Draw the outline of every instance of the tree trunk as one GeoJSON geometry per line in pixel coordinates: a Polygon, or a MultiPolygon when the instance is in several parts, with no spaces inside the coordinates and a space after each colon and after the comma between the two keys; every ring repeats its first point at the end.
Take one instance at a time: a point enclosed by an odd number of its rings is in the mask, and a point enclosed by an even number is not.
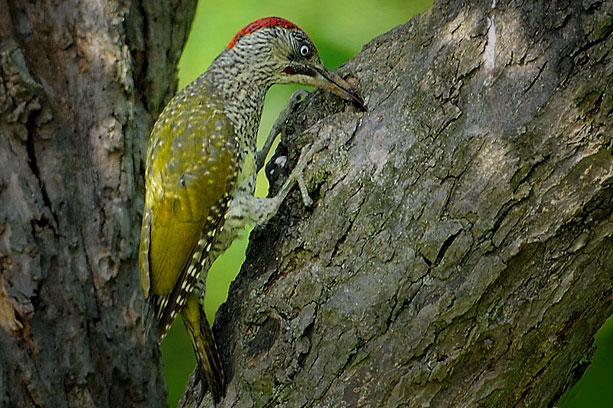
{"type": "MultiPolygon", "coordinates": [[[[268,170],[277,187],[291,166],[282,164],[295,162],[298,147],[314,139],[329,138],[328,146],[317,154],[306,175],[315,206],[305,209],[296,190],[273,221],[252,233],[247,259],[214,326],[231,382],[221,407],[549,407],[582,375],[592,351],[593,335],[613,311],[613,144],[611,136],[613,117],[613,2],[594,0],[559,2],[438,1],[429,11],[373,41],[341,70],[356,80],[370,110],[364,114],[335,97],[316,91],[297,111],[268,170]]],[[[199,388],[188,388],[182,404],[192,407],[199,388]]]]}
{"type": "Polygon", "coordinates": [[[0,271],[0,407],[76,407],[165,406],[165,390],[160,368],[160,354],[152,338],[144,340],[141,314],[143,299],[138,288],[137,253],[143,188],[144,148],[153,119],[176,89],[176,67],[195,9],[195,0],[167,2],[53,1],[22,2],[13,0],[0,0],[0,271]]]}

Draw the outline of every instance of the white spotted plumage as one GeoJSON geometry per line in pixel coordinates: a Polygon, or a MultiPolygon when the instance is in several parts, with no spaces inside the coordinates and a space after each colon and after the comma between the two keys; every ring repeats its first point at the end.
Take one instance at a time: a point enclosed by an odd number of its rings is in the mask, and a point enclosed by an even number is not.
{"type": "MultiPolygon", "coordinates": [[[[216,254],[211,254],[211,250],[218,235],[223,229],[223,225],[222,208],[226,209],[230,201],[230,197],[226,193],[219,202],[219,203],[211,208],[207,217],[201,238],[197,241],[197,245],[190,258],[189,264],[175,285],[175,289],[168,295],[158,297],[155,303],[155,315],[160,324],[159,329],[160,342],[164,338],[171,326],[177,314],[185,305],[190,294],[195,287],[200,287],[204,288],[204,282],[200,285],[196,285],[197,282],[206,278],[206,273],[203,276],[202,271],[206,272],[207,266],[208,258],[212,256],[216,258],[216,254]]],[[[203,290],[201,290],[200,297],[204,296],[203,290]]]]}
{"type": "Polygon", "coordinates": [[[148,151],[145,183],[146,195],[139,258],[141,285],[157,320],[158,337],[162,339],[178,313],[182,315],[196,352],[200,376],[204,375],[216,402],[223,394],[223,367],[202,305],[208,268],[218,255],[224,252],[247,223],[264,222],[276,212],[285,195],[273,201],[254,198],[256,172],[260,164],[256,160],[256,138],[265,96],[269,87],[276,83],[300,83],[325,88],[363,104],[359,98],[347,90],[351,87],[344,80],[324,67],[311,40],[294,24],[281,18],[271,17],[258,20],[241,30],[211,65],[207,71],[173,98],[165,108],[152,130],[148,151]]]}

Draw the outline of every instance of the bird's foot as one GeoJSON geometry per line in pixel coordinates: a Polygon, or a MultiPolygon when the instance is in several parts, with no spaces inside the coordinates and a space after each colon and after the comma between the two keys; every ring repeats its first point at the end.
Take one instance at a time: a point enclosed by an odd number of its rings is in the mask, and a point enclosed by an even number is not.
{"type": "Polygon", "coordinates": [[[329,142],[329,136],[310,143],[302,148],[299,158],[294,168],[281,188],[277,196],[285,197],[296,183],[299,188],[303,202],[306,207],[311,207],[313,204],[313,200],[310,196],[304,178],[304,172],[307,166],[312,160],[314,155],[326,147],[329,142]]]}
{"type": "Polygon", "coordinates": [[[313,200],[310,196],[305,182],[303,173],[315,154],[323,149],[329,143],[329,137],[318,140],[307,145],[302,148],[300,156],[296,165],[288,177],[275,196],[270,198],[254,198],[254,202],[252,206],[252,213],[249,217],[258,224],[265,224],[275,215],[288,194],[296,183],[300,190],[303,202],[306,207],[311,207],[313,204],[313,200]]]}
{"type": "Polygon", "coordinates": [[[313,200],[310,196],[304,178],[304,172],[307,166],[311,161],[314,155],[325,147],[329,143],[329,139],[327,136],[326,138],[317,140],[303,147],[298,161],[289,176],[281,190],[287,185],[290,190],[294,183],[298,185],[302,198],[303,202],[306,207],[311,207],[313,204],[313,200]]]}

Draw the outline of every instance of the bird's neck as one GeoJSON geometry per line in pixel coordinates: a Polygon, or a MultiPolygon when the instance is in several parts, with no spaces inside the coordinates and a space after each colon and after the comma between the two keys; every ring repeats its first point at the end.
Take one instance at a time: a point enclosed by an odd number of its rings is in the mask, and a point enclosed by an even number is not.
{"type": "Polygon", "coordinates": [[[257,134],[259,126],[266,93],[271,86],[264,78],[260,78],[247,62],[225,51],[213,61],[206,74],[210,84],[214,87],[214,91],[219,94],[224,102],[225,112],[234,125],[242,146],[246,146],[250,153],[255,154],[257,134]]]}

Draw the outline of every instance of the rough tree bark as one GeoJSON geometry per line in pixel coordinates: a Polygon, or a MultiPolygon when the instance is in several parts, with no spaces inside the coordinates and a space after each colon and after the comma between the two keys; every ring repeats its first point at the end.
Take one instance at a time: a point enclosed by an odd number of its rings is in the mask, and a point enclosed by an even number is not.
{"type": "MultiPolygon", "coordinates": [[[[216,332],[231,381],[222,407],[548,407],[583,374],[593,348],[593,335],[613,311],[613,144],[611,135],[613,120],[613,3],[596,0],[516,2],[439,0],[431,10],[369,43],[360,54],[341,69],[356,80],[370,110],[364,114],[331,96],[316,91],[299,109],[287,129],[274,163],[294,162],[298,147],[313,139],[329,138],[329,145],[316,156],[306,175],[316,205],[305,210],[296,191],[275,219],[252,234],[247,259],[216,320],[216,332]]],[[[269,168],[277,187],[289,165],[269,168]]],[[[194,406],[194,389],[188,388],[182,405],[194,406]]]]}
{"type": "Polygon", "coordinates": [[[160,367],[160,355],[153,341],[143,339],[141,312],[143,299],[138,290],[137,253],[141,206],[144,147],[153,119],[176,89],[176,66],[195,11],[195,0],[165,2],[52,0],[32,2],[0,0],[0,387],[0,407],[76,407],[165,406],[165,389],[160,367]]]}
{"type": "MultiPolygon", "coordinates": [[[[342,69],[354,77],[371,110],[365,115],[318,91],[298,111],[277,154],[295,160],[297,147],[315,138],[330,138],[329,146],[318,154],[307,176],[316,207],[304,209],[296,193],[276,219],[253,234],[247,260],[215,325],[231,380],[223,406],[549,406],[581,375],[591,352],[593,334],[612,312],[613,266],[613,168],[611,130],[613,117],[612,2],[593,0],[562,2],[470,3],[439,1],[430,11],[370,43],[361,54],[342,69]]],[[[152,120],[176,87],[175,66],[193,14],[193,0],[173,4],[57,1],[33,2],[0,1],[0,406],[159,406],[165,403],[157,349],[143,339],[136,269],[143,149],[152,120]]],[[[279,183],[289,166],[269,168],[279,183]]],[[[184,404],[195,405],[188,391],[184,404]]]]}

